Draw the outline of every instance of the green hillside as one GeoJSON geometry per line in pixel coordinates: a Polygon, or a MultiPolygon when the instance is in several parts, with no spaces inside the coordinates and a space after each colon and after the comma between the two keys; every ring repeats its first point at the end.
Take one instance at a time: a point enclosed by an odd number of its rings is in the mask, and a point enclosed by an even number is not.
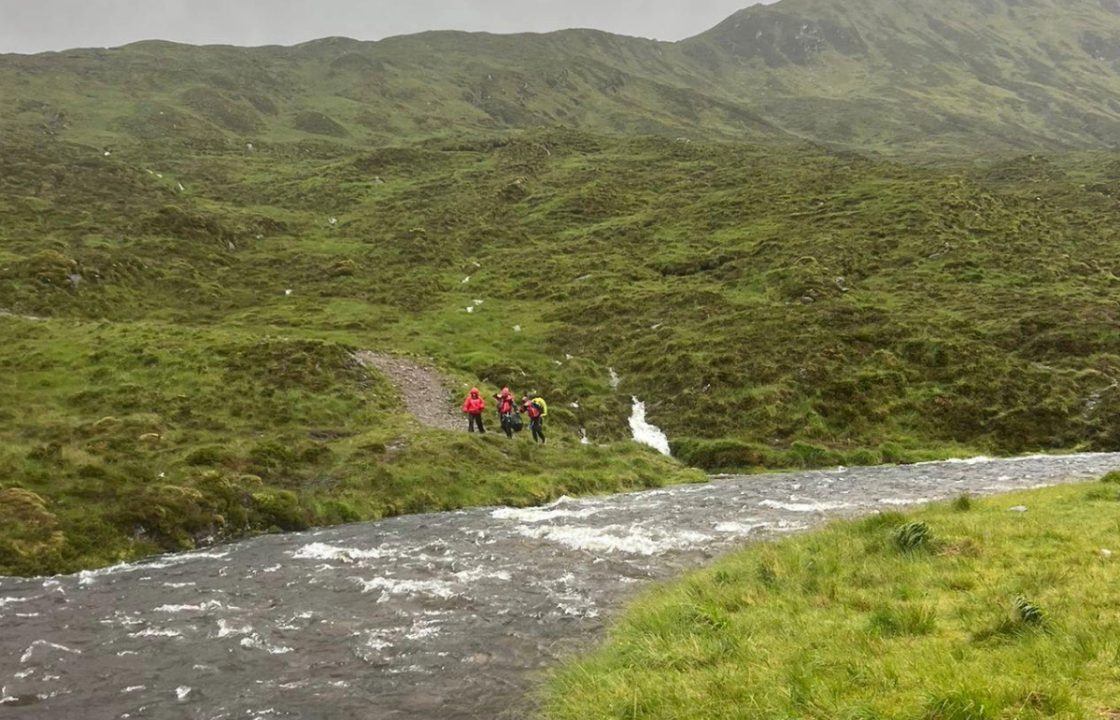
{"type": "Polygon", "coordinates": [[[6,145],[3,154],[5,236],[0,305],[18,313],[99,321],[230,327],[417,353],[492,385],[527,376],[562,401],[556,420],[599,437],[623,438],[630,394],[649,398],[653,418],[677,440],[681,455],[706,467],[840,461],[852,450],[868,461],[948,447],[1005,452],[1110,444],[1118,344],[1115,319],[1116,162],[1105,155],[1061,163],[1028,157],[971,170],[919,169],[807,148],[688,143],[654,138],[621,139],[563,131],[542,131],[510,139],[416,145],[316,157],[281,146],[239,152],[160,157],[122,151],[108,156],[76,146],[6,145]],[[610,366],[623,378],[617,394],[608,385],[610,366]]]}
{"type": "Polygon", "coordinates": [[[932,3],[916,0],[784,0],[774,5],[744,9],[707,33],[681,44],[686,56],[711,68],[710,81],[776,124],[802,137],[863,148],[920,148],[955,154],[973,148],[1017,150],[1075,147],[1115,147],[1120,121],[1120,6],[1111,0],[948,0],[932,3]]]}
{"type": "Polygon", "coordinates": [[[601,132],[675,134],[693,131],[716,136],[761,139],[785,136],[742,104],[714,95],[677,49],[665,44],[589,31],[570,31],[548,35],[499,36],[441,31],[372,43],[334,37],[289,48],[194,47],[162,42],[144,42],[113,50],[79,50],[33,56],[0,56],[0,87],[10,100],[0,112],[0,127],[28,129],[39,135],[110,146],[128,142],[150,142],[208,148],[223,144],[282,142],[340,146],[399,143],[402,138],[444,138],[560,124],[601,132]]]}
{"type": "Polygon", "coordinates": [[[942,3],[934,10],[912,3],[786,1],[742,12],[703,36],[674,45],[583,31],[517,37],[438,33],[366,43],[333,38],[293,48],[198,48],[156,43],[0,60],[0,394],[0,573],[72,569],[259,532],[490,503],[529,504],[570,493],[616,490],[700,479],[700,473],[628,443],[632,397],[642,398],[683,463],[706,470],[901,462],[955,455],[1120,447],[1120,334],[1117,330],[1120,158],[1108,152],[1114,70],[1087,33],[1105,37],[1120,15],[1101,3],[942,3]],[[423,429],[414,422],[389,379],[354,362],[362,349],[429,359],[456,385],[541,391],[551,402],[549,448],[423,429]],[[906,160],[853,152],[845,145],[900,153],[906,160]],[[1053,150],[1014,155],[1016,146],[1053,150]]]}
{"type": "Polygon", "coordinates": [[[111,50],[77,50],[33,56],[0,56],[0,132],[22,127],[43,136],[107,146],[128,142],[180,143],[193,147],[268,142],[328,143],[336,145],[399,144],[402,139],[441,138],[558,125],[594,132],[685,135],[694,139],[756,141],[794,136],[834,146],[889,152],[1021,151],[1113,147],[1120,124],[1120,9],[1109,0],[946,0],[935,5],[917,0],[784,0],[774,5],[748,7],[702,35],[674,44],[588,31],[506,36],[443,32],[363,42],[334,37],[291,48],[192,47],[152,41],[111,50]]]}

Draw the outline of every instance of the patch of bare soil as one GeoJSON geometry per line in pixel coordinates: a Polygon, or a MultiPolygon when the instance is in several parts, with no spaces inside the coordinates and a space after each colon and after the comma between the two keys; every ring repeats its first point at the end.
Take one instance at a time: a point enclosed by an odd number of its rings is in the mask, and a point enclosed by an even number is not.
{"type": "Polygon", "coordinates": [[[374,368],[388,377],[401,393],[407,408],[421,424],[427,427],[446,430],[464,430],[465,422],[456,411],[452,401],[452,394],[443,377],[438,371],[404,358],[368,351],[360,351],[354,355],[363,366],[374,368]]]}

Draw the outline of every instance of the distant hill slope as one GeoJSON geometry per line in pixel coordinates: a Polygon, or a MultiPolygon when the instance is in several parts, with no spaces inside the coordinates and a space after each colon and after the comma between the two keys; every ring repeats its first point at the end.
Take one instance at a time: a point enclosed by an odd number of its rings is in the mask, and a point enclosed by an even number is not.
{"type": "Polygon", "coordinates": [[[1085,146],[1115,146],[1120,133],[1120,3],[1115,0],[938,0],[785,0],[773,6],[758,6],[741,11],[712,30],[682,44],[686,55],[712,69],[714,84],[790,131],[818,140],[861,147],[1018,148],[1085,146]]]}
{"type": "Polygon", "coordinates": [[[753,141],[795,136],[832,145],[864,149],[962,151],[1112,147],[1120,133],[1120,4],[1115,0],[843,0],[785,0],[774,5],[746,8],[703,35],[675,44],[586,31],[504,36],[442,32],[364,42],[334,38],[289,48],[193,47],[151,41],[113,50],[80,50],[34,56],[0,56],[0,128],[10,133],[19,128],[82,142],[179,141],[190,143],[321,141],[334,144],[377,143],[560,124],[596,132],[666,134],[753,141]]]}
{"type": "Polygon", "coordinates": [[[372,44],[334,37],[291,48],[196,47],[149,41],[113,50],[83,50],[28,57],[0,57],[0,92],[13,99],[0,112],[0,124],[105,145],[123,141],[184,142],[200,147],[239,142],[309,142],[349,145],[484,133],[559,124],[602,132],[648,134],[704,133],[727,138],[782,138],[785,134],[741,104],[705,90],[706,83],[673,45],[586,31],[574,31],[545,35],[501,36],[445,32],[390,39],[372,44]]]}

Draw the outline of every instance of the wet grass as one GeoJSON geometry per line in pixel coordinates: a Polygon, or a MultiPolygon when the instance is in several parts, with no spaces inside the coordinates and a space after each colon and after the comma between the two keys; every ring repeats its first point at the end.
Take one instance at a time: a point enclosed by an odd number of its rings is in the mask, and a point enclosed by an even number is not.
{"type": "Polygon", "coordinates": [[[405,412],[388,380],[354,362],[351,348],[334,342],[248,334],[231,328],[191,328],[149,323],[34,322],[0,318],[5,340],[0,350],[0,388],[6,400],[0,427],[0,572],[12,574],[51,573],[98,566],[158,552],[189,549],[253,534],[490,504],[533,505],[564,495],[604,493],[701,480],[702,476],[632,444],[582,447],[574,435],[556,432],[547,448],[534,447],[527,441],[422,430],[405,412]]]}
{"type": "Polygon", "coordinates": [[[806,147],[687,143],[655,137],[619,138],[546,128],[514,136],[359,149],[282,143],[188,147],[122,140],[107,157],[100,147],[15,132],[0,139],[0,309],[47,318],[42,322],[0,317],[4,452],[0,488],[25,492],[0,537],[44,527],[49,544],[12,545],[0,569],[17,573],[72,569],[251,533],[477,504],[537,502],[565,492],[608,491],[699,477],[625,443],[631,395],[646,400],[650,420],[667,431],[678,459],[700,469],[746,471],[915,461],[963,455],[1116,448],[1120,345],[1114,303],[1117,210],[1115,160],[1105,154],[1063,163],[1036,157],[966,169],[914,168],[806,147]],[[538,391],[550,400],[553,445],[542,451],[424,431],[412,424],[385,380],[353,366],[347,354],[358,348],[430,358],[460,390],[475,384],[538,391]],[[578,445],[581,430],[608,450],[578,445]]]}
{"type": "Polygon", "coordinates": [[[570,663],[552,679],[543,716],[549,719],[790,718],[909,720],[1112,717],[1120,694],[1120,620],[1112,589],[1120,579],[1116,557],[1118,532],[1116,493],[1100,494],[1101,483],[1056,488],[991,499],[939,505],[906,516],[893,513],[863,520],[837,523],[818,533],[756,546],[720,561],[709,569],[650,592],[626,612],[599,651],[570,663]],[[1008,507],[1027,505],[1027,513],[1009,512],[1008,507]]]}
{"type": "Polygon", "coordinates": [[[0,272],[0,308],[52,317],[236,327],[256,336],[274,334],[431,356],[465,382],[524,382],[558,400],[556,423],[605,441],[623,439],[630,394],[646,399],[651,421],[666,429],[681,460],[711,470],[905,462],[965,454],[1115,448],[1120,342],[1111,297],[1117,277],[1105,259],[1116,253],[1113,162],[1108,156],[1081,158],[1074,168],[1036,157],[964,171],[912,168],[806,148],[687,144],[655,138],[621,139],[550,129],[502,140],[427,144],[346,154],[265,155],[222,150],[177,157],[159,146],[121,147],[109,159],[80,145],[9,143],[1,161],[6,218],[0,272]],[[623,377],[617,392],[608,384],[611,366],[623,377]]]}

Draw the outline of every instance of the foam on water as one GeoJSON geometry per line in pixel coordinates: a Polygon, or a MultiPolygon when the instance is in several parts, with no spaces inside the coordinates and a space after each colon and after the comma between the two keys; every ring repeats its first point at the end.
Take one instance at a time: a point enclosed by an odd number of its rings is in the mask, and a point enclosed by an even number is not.
{"type": "Polygon", "coordinates": [[[491,518],[502,520],[510,520],[525,523],[541,523],[563,518],[584,519],[602,512],[602,508],[584,508],[576,510],[569,510],[556,507],[562,503],[570,502],[569,498],[562,498],[554,504],[540,508],[500,508],[491,512],[491,518]]]}
{"type": "Polygon", "coordinates": [[[828,502],[797,502],[797,498],[791,498],[792,502],[783,502],[772,500],[766,500],[759,503],[760,506],[764,507],[792,512],[805,513],[823,512],[843,509],[851,507],[850,503],[828,502]]]}
{"type": "Polygon", "coordinates": [[[246,635],[252,633],[253,629],[251,625],[246,625],[239,627],[235,627],[230,625],[227,620],[223,618],[218,620],[218,637],[222,638],[234,635],[246,635]]]}
{"type": "MultiPolygon", "coordinates": [[[[213,559],[223,559],[229,556],[229,551],[200,551],[173,555],[167,555],[157,559],[135,563],[123,563],[95,570],[82,571],[77,574],[79,586],[86,587],[95,583],[98,578],[125,573],[160,570],[178,566],[198,560],[213,559]]],[[[53,578],[44,581],[44,589],[48,583],[54,582],[57,586],[57,580],[53,578]]]]}
{"type": "Polygon", "coordinates": [[[382,577],[378,577],[368,580],[356,577],[352,579],[362,587],[362,591],[366,593],[378,590],[382,592],[382,601],[386,601],[391,595],[425,595],[442,599],[449,599],[457,595],[449,583],[437,580],[395,580],[382,577]]]}
{"type": "Polygon", "coordinates": [[[2,608],[9,604],[16,603],[21,603],[28,602],[35,599],[38,599],[39,595],[34,597],[8,597],[0,598],[0,608],[2,608]]]}
{"type": "Polygon", "coordinates": [[[715,531],[722,533],[740,535],[748,535],[760,528],[768,527],[768,523],[758,522],[754,523],[746,522],[720,522],[715,525],[715,531]]]}
{"type": "Polygon", "coordinates": [[[377,548],[365,550],[335,546],[323,543],[312,543],[301,548],[291,555],[294,559],[332,560],[353,561],[365,559],[379,559],[384,557],[384,552],[377,548]]]}
{"type": "Polygon", "coordinates": [[[182,633],[175,630],[159,628],[146,628],[140,631],[128,634],[132,638],[153,638],[157,637],[164,638],[177,638],[182,637],[182,633]]]}
{"type": "Polygon", "coordinates": [[[689,548],[710,540],[708,535],[692,531],[683,531],[675,533],[654,533],[645,529],[615,525],[602,528],[583,526],[524,527],[517,530],[522,536],[550,541],[572,549],[596,552],[612,552],[648,556],[659,554],[667,551],[689,548]]]}
{"type": "Polygon", "coordinates": [[[1061,460],[1067,458],[1074,460],[1088,460],[1107,457],[1109,453],[1079,453],[1081,454],[1067,456],[1047,454],[1038,454],[1026,455],[1004,458],[995,458],[988,456],[979,456],[968,458],[961,458],[915,463],[915,466],[958,465],[976,465],[994,463],[1017,463],[1021,462],[1061,460]]]}
{"type": "Polygon", "coordinates": [[[648,446],[667,456],[671,456],[671,450],[668,438],[663,431],[648,422],[646,418],[646,404],[635,397],[633,398],[632,413],[629,423],[634,441],[648,446]]]}
{"type": "Polygon", "coordinates": [[[295,651],[290,647],[271,645],[265,642],[257,633],[243,638],[238,642],[243,649],[263,650],[272,655],[283,655],[295,651]]]}
{"type": "Polygon", "coordinates": [[[393,644],[387,640],[381,637],[379,633],[370,633],[367,637],[364,647],[375,652],[391,649],[393,648],[393,644]]]}
{"type": "Polygon", "coordinates": [[[45,648],[76,655],[81,655],[83,651],[70,648],[60,644],[54,643],[44,640],[36,640],[27,648],[20,658],[20,664],[26,663],[32,659],[36,649],[41,648],[45,648]]]}
{"type": "Polygon", "coordinates": [[[166,613],[201,612],[212,610],[221,609],[225,606],[220,602],[215,600],[211,600],[195,605],[176,605],[166,604],[155,608],[153,612],[166,613]]]}
{"type": "Polygon", "coordinates": [[[505,571],[488,569],[481,567],[459,572],[453,575],[458,582],[468,585],[481,580],[496,580],[504,582],[509,582],[512,578],[510,573],[505,571]]]}
{"type": "Polygon", "coordinates": [[[439,635],[440,631],[440,623],[428,620],[418,620],[413,623],[412,627],[405,636],[406,640],[417,641],[427,639],[439,635]]]}

